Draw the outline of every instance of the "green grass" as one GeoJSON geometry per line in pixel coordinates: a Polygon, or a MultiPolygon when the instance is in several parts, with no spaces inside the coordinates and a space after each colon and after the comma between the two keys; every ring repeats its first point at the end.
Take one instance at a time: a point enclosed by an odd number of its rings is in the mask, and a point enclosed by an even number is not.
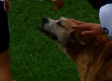
{"type": "Polygon", "coordinates": [[[41,23],[41,19],[44,17],[49,17],[55,19],[57,19],[63,16],[64,17],[74,18],[75,19],[87,22],[91,22],[98,23],[98,12],[92,9],[92,8],[88,3],[86,0],[65,0],[65,6],[59,10],[55,11],[52,10],[52,5],[50,2],[42,1],[25,1],[27,2],[21,1],[11,1],[11,10],[9,16],[10,36],[11,34],[10,45],[11,62],[12,66],[11,67],[13,78],[17,80],[18,81],[80,81],[76,70],[75,65],[71,60],[71,59],[66,56],[63,52],[61,52],[57,45],[50,39],[39,32],[38,28],[40,27],[41,23]]]}

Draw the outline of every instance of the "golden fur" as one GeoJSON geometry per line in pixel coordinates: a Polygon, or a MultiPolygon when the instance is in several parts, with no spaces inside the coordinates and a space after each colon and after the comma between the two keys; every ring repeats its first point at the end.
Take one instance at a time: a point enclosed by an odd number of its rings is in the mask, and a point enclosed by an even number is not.
{"type": "Polygon", "coordinates": [[[63,18],[63,17],[58,20],[53,20],[49,18],[48,17],[48,22],[43,23],[43,29],[41,29],[50,32],[52,32],[52,34],[56,35],[58,39],[56,40],[54,40],[59,46],[62,50],[63,51],[68,55],[69,55],[76,65],[77,70],[80,77],[81,81],[112,81],[112,44],[108,37],[105,35],[89,36],[81,35],[81,30],[78,30],[72,29],[72,25],[75,25],[75,23],[74,23],[67,18],[63,18]]]}

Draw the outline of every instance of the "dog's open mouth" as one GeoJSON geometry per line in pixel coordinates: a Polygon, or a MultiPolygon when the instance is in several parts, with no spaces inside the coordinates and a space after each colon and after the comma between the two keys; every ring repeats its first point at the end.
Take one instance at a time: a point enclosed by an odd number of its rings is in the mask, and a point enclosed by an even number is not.
{"type": "Polygon", "coordinates": [[[41,32],[49,37],[54,40],[58,40],[58,37],[51,32],[44,30],[45,29],[41,26],[40,28],[39,26],[39,29],[41,32]]]}

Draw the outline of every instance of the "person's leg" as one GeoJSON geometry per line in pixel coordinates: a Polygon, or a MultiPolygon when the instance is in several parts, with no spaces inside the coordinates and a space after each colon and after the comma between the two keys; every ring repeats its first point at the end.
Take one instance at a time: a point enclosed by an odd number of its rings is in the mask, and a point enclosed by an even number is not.
{"type": "Polygon", "coordinates": [[[8,22],[7,15],[5,11],[3,3],[0,1],[0,81],[12,81],[11,71],[10,70],[10,56],[8,48],[9,50],[9,42],[10,36],[9,35],[8,22]]]}
{"type": "Polygon", "coordinates": [[[0,54],[0,81],[12,81],[12,78],[10,68],[10,57],[9,50],[6,51],[0,54]]]}
{"type": "Polygon", "coordinates": [[[54,5],[53,9],[56,10],[57,10],[64,6],[64,0],[49,0],[52,1],[54,5]]]}

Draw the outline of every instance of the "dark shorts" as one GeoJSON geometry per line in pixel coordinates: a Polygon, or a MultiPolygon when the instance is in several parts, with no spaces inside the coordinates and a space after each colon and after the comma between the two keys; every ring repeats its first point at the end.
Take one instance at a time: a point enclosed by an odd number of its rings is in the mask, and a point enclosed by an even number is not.
{"type": "Polygon", "coordinates": [[[8,21],[7,15],[4,8],[3,2],[0,1],[0,53],[2,53],[8,50],[9,48],[9,42],[10,38],[9,34],[8,21]]]}

